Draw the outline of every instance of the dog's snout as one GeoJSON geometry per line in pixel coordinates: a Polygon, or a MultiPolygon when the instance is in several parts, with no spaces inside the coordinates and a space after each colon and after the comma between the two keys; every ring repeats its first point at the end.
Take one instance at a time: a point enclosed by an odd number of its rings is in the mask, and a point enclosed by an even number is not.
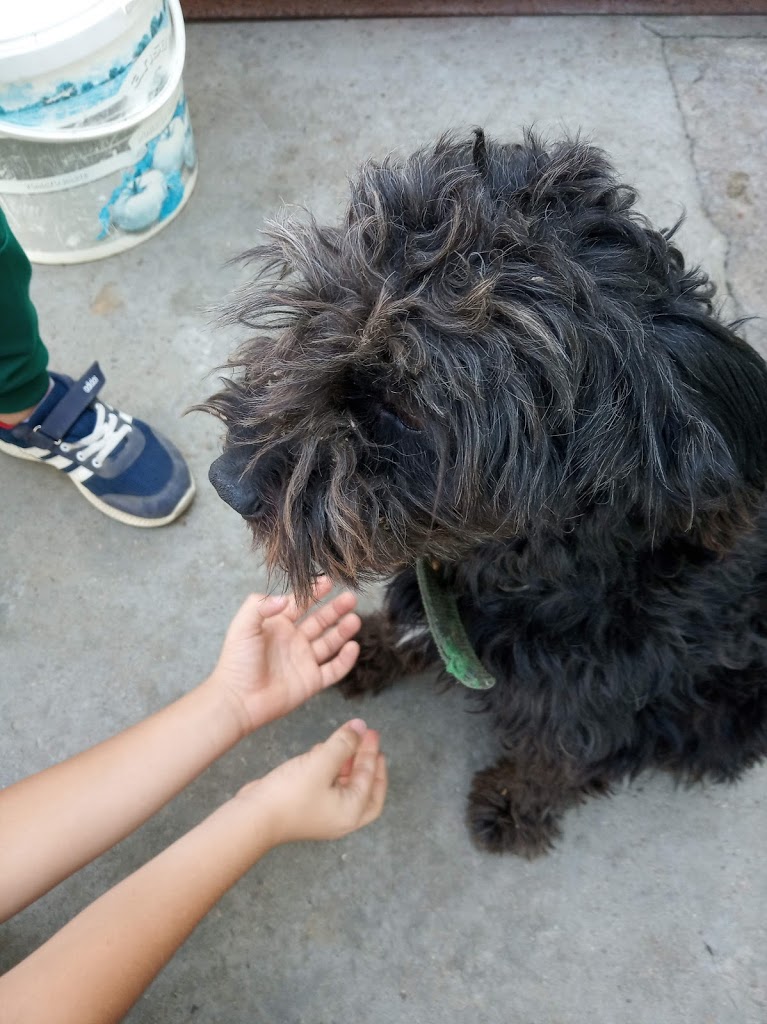
{"type": "Polygon", "coordinates": [[[209,470],[209,480],[221,498],[243,517],[254,516],[258,506],[258,492],[250,474],[246,472],[248,455],[243,449],[233,449],[225,452],[212,463],[209,470]]]}

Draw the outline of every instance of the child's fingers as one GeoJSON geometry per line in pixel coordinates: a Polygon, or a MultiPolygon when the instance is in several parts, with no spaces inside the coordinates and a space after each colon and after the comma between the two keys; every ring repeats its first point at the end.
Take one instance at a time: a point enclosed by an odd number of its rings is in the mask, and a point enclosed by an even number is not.
{"type": "Polygon", "coordinates": [[[339,771],[336,781],[339,785],[344,786],[347,784],[351,776],[354,758],[351,755],[344,763],[339,771]]]}
{"type": "Polygon", "coordinates": [[[247,597],[233,618],[228,631],[229,637],[235,639],[258,636],[262,631],[264,620],[277,614],[285,608],[288,602],[287,596],[269,596],[257,593],[253,593],[247,597]]]}
{"type": "Polygon", "coordinates": [[[346,786],[346,791],[353,795],[358,805],[360,815],[364,814],[371,798],[376,777],[380,740],[378,732],[374,730],[368,730],[363,737],[355,756],[350,777],[346,786]]]}
{"type": "Polygon", "coordinates": [[[321,683],[322,688],[331,686],[347,675],[356,662],[360,652],[360,645],[354,640],[346,642],[336,656],[320,667],[321,683]]]}
{"type": "Polygon", "coordinates": [[[329,784],[334,783],[346,761],[356,755],[367,729],[365,722],[360,719],[355,719],[348,722],[333,733],[317,752],[323,762],[323,771],[329,784]]]}
{"type": "Polygon", "coordinates": [[[360,827],[370,824],[380,816],[385,801],[388,784],[388,771],[385,756],[379,752],[377,756],[375,773],[368,803],[360,823],[360,827]]]}
{"type": "Polygon", "coordinates": [[[300,625],[301,630],[309,641],[313,641],[320,637],[329,628],[336,625],[340,619],[353,609],[356,603],[356,596],[350,591],[346,591],[324,605],[316,609],[303,620],[300,625]]]}
{"type": "Polygon", "coordinates": [[[294,622],[299,618],[316,602],[320,600],[328,594],[332,588],[332,581],[326,576],[319,576],[312,585],[311,598],[307,601],[298,602],[293,594],[288,595],[289,599],[284,613],[294,622]]]}
{"type": "Polygon", "coordinates": [[[376,762],[376,776],[373,781],[373,791],[368,809],[366,824],[371,821],[375,821],[383,809],[383,806],[386,801],[386,792],[389,786],[389,768],[386,762],[385,756],[379,751],[378,758],[376,762]]]}
{"type": "Polygon", "coordinates": [[[311,646],[318,664],[323,664],[335,656],[345,643],[353,637],[359,630],[361,626],[361,620],[358,615],[351,613],[346,615],[335,625],[313,642],[311,646]]]}

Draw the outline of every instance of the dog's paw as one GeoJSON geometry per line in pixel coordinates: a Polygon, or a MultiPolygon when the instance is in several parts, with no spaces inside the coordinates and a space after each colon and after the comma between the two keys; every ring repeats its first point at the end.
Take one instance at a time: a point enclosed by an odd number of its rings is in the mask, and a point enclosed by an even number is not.
{"type": "Polygon", "coordinates": [[[338,685],[339,692],[347,699],[376,694],[390,686],[403,674],[392,625],[381,613],[375,613],[363,618],[360,631],[356,638],[360,645],[360,652],[357,662],[351,671],[338,685]]]}
{"type": "Polygon", "coordinates": [[[540,804],[530,804],[525,793],[515,794],[512,783],[504,784],[504,779],[499,779],[497,770],[492,768],[475,775],[469,798],[467,819],[470,831],[475,844],[484,851],[494,853],[512,853],[532,859],[548,852],[560,834],[558,822],[559,814],[551,808],[540,804]],[[523,800],[514,800],[517,795],[523,800]]]}
{"type": "Polygon", "coordinates": [[[367,663],[367,658],[362,664],[358,663],[344,679],[337,684],[336,688],[345,699],[354,699],[369,695],[374,695],[380,692],[392,684],[394,680],[394,675],[385,676],[377,666],[367,663]]]}

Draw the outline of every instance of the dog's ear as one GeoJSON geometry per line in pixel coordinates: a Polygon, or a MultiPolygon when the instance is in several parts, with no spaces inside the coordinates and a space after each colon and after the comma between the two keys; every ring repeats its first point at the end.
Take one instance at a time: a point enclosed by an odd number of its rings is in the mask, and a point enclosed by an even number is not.
{"type": "Polygon", "coordinates": [[[685,314],[665,316],[655,321],[656,334],[666,349],[680,381],[689,397],[693,415],[708,422],[721,437],[740,478],[750,488],[762,489],[767,481],[767,365],[758,353],[730,328],[700,311],[685,314]]]}
{"type": "Polygon", "coordinates": [[[474,141],[472,149],[472,160],[475,167],[478,172],[482,177],[486,176],[488,168],[488,159],[486,139],[484,131],[480,128],[475,128],[473,133],[474,135],[474,141]]]}

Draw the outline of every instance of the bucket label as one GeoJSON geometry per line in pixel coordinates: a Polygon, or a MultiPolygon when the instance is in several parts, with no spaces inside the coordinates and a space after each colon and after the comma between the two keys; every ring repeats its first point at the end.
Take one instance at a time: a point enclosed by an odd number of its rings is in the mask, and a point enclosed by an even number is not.
{"type": "MultiPolygon", "coordinates": [[[[168,127],[167,108],[163,108],[136,128],[127,139],[118,140],[116,136],[111,156],[80,168],[40,178],[15,178],[3,179],[0,172],[0,194],[15,195],[33,195],[66,190],[82,185],[86,185],[125,170],[129,165],[138,163],[144,157],[146,147],[168,127]]],[[[172,116],[175,117],[184,100],[182,95],[172,116]]],[[[189,116],[184,112],[187,122],[189,116]]]]}
{"type": "Polygon", "coordinates": [[[196,180],[196,156],[188,107],[181,86],[174,99],[133,132],[107,137],[105,158],[83,168],[72,164],[60,174],[25,182],[0,180],[0,200],[32,262],[80,262],[127,249],[163,228],[185,203],[196,180]]]}
{"type": "Polygon", "coordinates": [[[113,52],[110,59],[88,67],[86,73],[63,80],[51,78],[12,83],[0,90],[0,120],[18,126],[39,128],[50,126],[57,128],[105,122],[124,116],[126,105],[146,104],[159,94],[168,78],[167,61],[163,59],[171,47],[170,18],[166,0],[161,0],[158,10],[140,38],[130,43],[130,51],[123,42],[121,52],[113,52]]]}
{"type": "Polygon", "coordinates": [[[159,135],[148,141],[142,158],[124,174],[121,183],[113,192],[99,213],[99,220],[102,226],[97,238],[100,242],[115,231],[136,232],[144,231],[160,223],[176,211],[184,197],[185,179],[195,166],[196,155],[186,100],[182,95],[167,126],[159,135]]]}
{"type": "Polygon", "coordinates": [[[66,190],[90,183],[124,168],[126,160],[124,154],[114,156],[97,164],[46,178],[19,180],[0,180],[0,193],[8,195],[33,195],[66,190]]]}
{"type": "Polygon", "coordinates": [[[171,38],[170,33],[166,31],[156,36],[137,59],[126,78],[120,92],[140,97],[141,101],[146,105],[160,93],[167,79],[167,71],[164,59],[171,49],[171,38]]]}

